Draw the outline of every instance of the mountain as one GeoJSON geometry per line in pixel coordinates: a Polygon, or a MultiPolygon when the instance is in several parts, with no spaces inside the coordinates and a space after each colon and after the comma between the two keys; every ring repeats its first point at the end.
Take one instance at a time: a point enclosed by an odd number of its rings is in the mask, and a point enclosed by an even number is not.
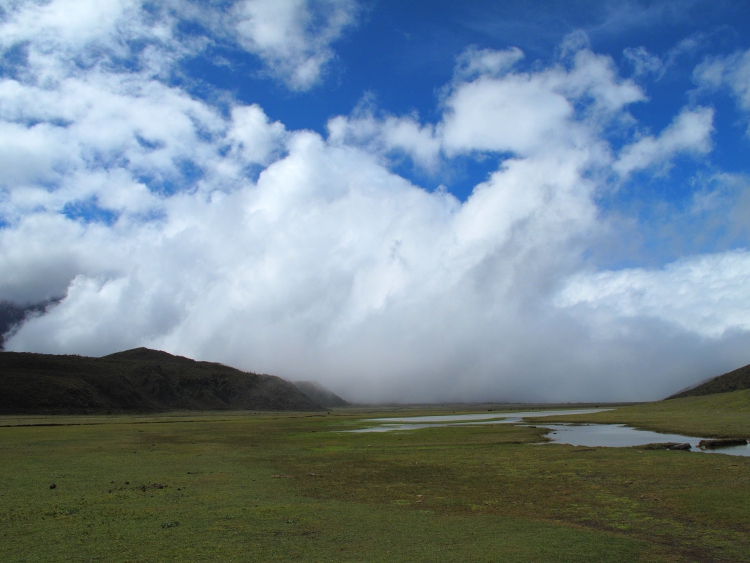
{"type": "Polygon", "coordinates": [[[204,362],[145,348],[138,348],[98,358],[70,355],[53,355],[30,353],[0,352],[0,414],[127,412],[158,412],[178,410],[272,410],[319,411],[322,407],[292,384],[278,377],[245,372],[217,363],[204,362]]]}
{"type": "Polygon", "coordinates": [[[350,403],[327,389],[317,382],[313,381],[298,381],[293,383],[298,389],[313,401],[327,408],[349,406],[350,403]]]}
{"type": "Polygon", "coordinates": [[[710,379],[686,390],[681,391],[674,395],[667,398],[669,399],[680,398],[684,397],[709,395],[736,391],[750,388],[750,364],[740,368],[716,377],[710,379]]]}

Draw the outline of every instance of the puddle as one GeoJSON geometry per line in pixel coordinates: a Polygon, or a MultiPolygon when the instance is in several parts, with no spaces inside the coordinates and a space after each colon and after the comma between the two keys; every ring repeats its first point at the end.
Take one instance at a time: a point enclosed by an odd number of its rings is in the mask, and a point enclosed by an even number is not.
{"type": "Polygon", "coordinates": [[[594,424],[578,425],[556,424],[549,425],[545,424],[544,427],[552,430],[546,437],[556,443],[590,447],[625,447],[644,446],[648,444],[672,442],[679,443],[689,443],[692,451],[707,453],[718,453],[730,455],[750,456],[750,444],[712,449],[700,449],[696,446],[704,438],[660,433],[635,429],[624,425],[606,424],[594,424]]]}

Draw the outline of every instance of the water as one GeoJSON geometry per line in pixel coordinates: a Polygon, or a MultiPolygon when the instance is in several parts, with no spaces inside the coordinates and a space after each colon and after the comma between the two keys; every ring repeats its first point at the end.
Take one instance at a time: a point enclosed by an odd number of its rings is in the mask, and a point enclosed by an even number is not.
{"type": "Polygon", "coordinates": [[[488,421],[494,419],[503,419],[506,421],[519,421],[523,418],[564,415],[585,414],[600,412],[613,409],[585,409],[569,410],[549,410],[529,411],[507,412],[498,412],[475,414],[453,415],[420,416],[412,417],[390,418],[365,419],[366,422],[405,423],[457,422],[480,421],[488,421]]]}
{"type": "MultiPolygon", "coordinates": [[[[704,438],[662,433],[636,429],[620,424],[543,424],[551,432],[545,436],[553,443],[590,447],[634,447],[657,443],[673,442],[682,444],[689,443],[692,451],[707,453],[717,453],[750,457],[750,444],[714,449],[701,449],[696,446],[704,438]]],[[[376,426],[347,431],[357,433],[384,432],[442,427],[497,424],[524,424],[524,419],[563,415],[586,414],[605,411],[610,409],[579,409],[577,410],[546,410],[453,415],[444,415],[366,419],[366,422],[380,423],[376,426]]]]}
{"type": "Polygon", "coordinates": [[[703,438],[670,434],[665,434],[649,431],[635,429],[624,425],[603,424],[570,425],[566,424],[544,424],[552,431],[545,436],[554,443],[568,444],[575,446],[600,447],[625,447],[644,446],[648,444],[669,442],[684,443],[689,443],[692,451],[708,453],[719,453],[731,455],[750,456],[750,444],[714,449],[700,449],[696,446],[703,438]]]}
{"type": "Polygon", "coordinates": [[[378,422],[379,426],[347,431],[357,433],[382,432],[452,426],[460,426],[480,424],[517,424],[522,423],[524,418],[528,418],[563,415],[568,414],[587,414],[605,411],[610,409],[580,409],[576,410],[555,410],[537,411],[497,412],[476,414],[421,416],[393,418],[364,419],[368,422],[378,422]]]}

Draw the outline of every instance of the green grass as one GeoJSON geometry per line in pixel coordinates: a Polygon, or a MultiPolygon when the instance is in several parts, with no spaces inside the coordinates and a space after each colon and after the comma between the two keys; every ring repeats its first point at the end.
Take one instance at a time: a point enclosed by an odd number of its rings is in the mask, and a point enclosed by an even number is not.
{"type": "MultiPolygon", "coordinates": [[[[543,429],[502,425],[441,428],[382,434],[358,434],[337,432],[361,426],[364,415],[342,410],[330,415],[260,415],[229,413],[196,416],[13,418],[0,419],[4,424],[76,424],[78,425],[0,427],[0,560],[5,562],[148,561],[388,561],[507,562],[747,561],[750,550],[750,459],[697,453],[539,445],[543,429]]],[[[731,409],[717,415],[733,423],[731,409]]]]}

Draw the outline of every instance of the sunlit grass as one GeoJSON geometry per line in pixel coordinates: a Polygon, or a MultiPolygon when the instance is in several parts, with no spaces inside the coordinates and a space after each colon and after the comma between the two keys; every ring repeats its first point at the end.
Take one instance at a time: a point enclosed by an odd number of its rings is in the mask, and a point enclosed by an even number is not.
{"type": "MultiPolygon", "coordinates": [[[[382,434],[358,434],[337,432],[361,425],[358,420],[371,414],[336,411],[330,416],[226,414],[137,418],[53,419],[57,422],[94,422],[90,425],[0,427],[0,561],[648,561],[746,561],[750,546],[750,459],[695,453],[537,445],[544,430],[506,425],[438,428],[382,434]]],[[[28,423],[29,419],[18,418],[1,422],[28,423]]]]}

